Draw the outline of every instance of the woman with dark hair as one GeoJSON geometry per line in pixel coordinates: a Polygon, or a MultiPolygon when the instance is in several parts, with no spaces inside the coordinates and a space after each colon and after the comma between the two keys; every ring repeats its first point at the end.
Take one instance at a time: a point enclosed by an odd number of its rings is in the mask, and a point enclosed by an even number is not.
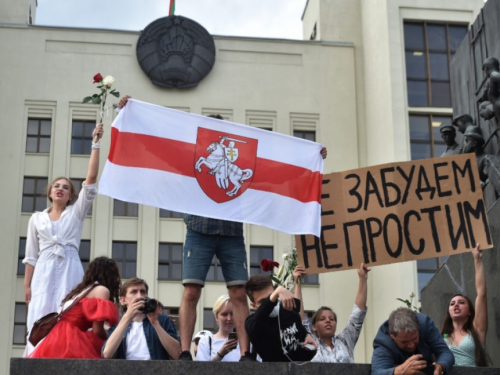
{"type": "Polygon", "coordinates": [[[84,293],[96,283],[92,290],[66,313],[62,317],[45,339],[39,343],[29,357],[34,358],[101,358],[101,348],[108,335],[104,328],[104,322],[114,326],[118,321],[118,313],[119,293],[121,285],[119,270],[114,260],[106,257],[98,257],[90,263],[81,283],[76,286],[63,300],[62,309],[67,308],[78,297],[84,293]]]}
{"type": "Polygon", "coordinates": [[[442,335],[448,335],[451,342],[450,349],[454,355],[455,359],[455,365],[462,366],[474,366],[485,367],[489,365],[489,360],[485,350],[486,336],[488,325],[486,287],[486,281],[482,257],[482,253],[478,243],[472,254],[474,258],[475,270],[475,280],[477,295],[475,306],[469,298],[460,294],[455,295],[449,303],[448,308],[443,324],[441,332],[442,335]]]}
{"type": "MultiPolygon", "coordinates": [[[[47,196],[53,205],[42,212],[36,212],[31,216],[28,226],[26,245],[26,254],[23,261],[26,265],[24,282],[25,300],[28,306],[27,329],[29,333],[36,320],[48,314],[56,311],[62,300],[82,279],[84,273],[78,252],[83,228],[84,220],[97,192],[96,183],[99,166],[99,152],[100,142],[92,143],[87,176],[77,197],[75,189],[69,178],[63,177],[56,178],[47,188],[47,196]]],[[[98,124],[92,134],[93,139],[100,139],[103,133],[103,124],[98,124]]],[[[27,342],[25,356],[33,350],[33,346],[27,342]]]]}

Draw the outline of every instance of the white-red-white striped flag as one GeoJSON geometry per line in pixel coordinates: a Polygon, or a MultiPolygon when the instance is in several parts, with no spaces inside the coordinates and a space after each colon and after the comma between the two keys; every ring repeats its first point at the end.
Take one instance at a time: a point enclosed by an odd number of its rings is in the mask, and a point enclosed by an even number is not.
{"type": "Polygon", "coordinates": [[[291,234],[313,234],[319,237],[321,221],[321,191],[323,168],[323,161],[320,153],[322,146],[317,143],[261,129],[188,113],[129,99],[127,104],[117,117],[112,126],[110,152],[100,182],[100,193],[120,200],[153,206],[174,211],[221,219],[261,225],[291,234]]]}

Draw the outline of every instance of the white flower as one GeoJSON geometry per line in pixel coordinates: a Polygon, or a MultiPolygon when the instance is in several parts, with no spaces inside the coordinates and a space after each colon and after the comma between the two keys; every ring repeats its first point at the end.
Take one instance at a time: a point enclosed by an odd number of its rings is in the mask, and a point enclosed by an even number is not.
{"type": "Polygon", "coordinates": [[[412,291],[409,296],[411,297],[409,298],[414,298],[415,296],[414,292],[412,291]]]}
{"type": "Polygon", "coordinates": [[[283,260],[286,260],[288,256],[287,252],[286,254],[285,252],[282,257],[283,257],[283,260]]]}
{"type": "Polygon", "coordinates": [[[109,88],[115,83],[115,81],[114,77],[108,75],[103,79],[102,83],[109,88]]]}

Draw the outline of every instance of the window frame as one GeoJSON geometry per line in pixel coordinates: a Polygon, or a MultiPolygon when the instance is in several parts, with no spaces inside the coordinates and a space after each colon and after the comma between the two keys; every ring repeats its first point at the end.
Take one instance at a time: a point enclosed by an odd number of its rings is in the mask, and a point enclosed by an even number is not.
{"type": "MultiPolygon", "coordinates": [[[[451,101],[451,78],[450,65],[451,59],[456,52],[451,50],[449,26],[469,28],[467,24],[444,22],[425,21],[403,20],[403,37],[405,61],[405,73],[407,93],[407,102],[409,107],[421,107],[444,108],[450,108],[452,104],[451,101]],[[406,53],[423,53],[425,57],[426,61],[424,61],[426,78],[408,77],[406,63],[406,53]],[[404,33],[405,25],[421,25],[423,28],[424,49],[420,50],[415,48],[407,47],[404,41],[405,37],[404,33]],[[447,58],[448,79],[432,78],[431,75],[431,61],[430,54],[439,54],[446,54],[447,58]],[[427,105],[410,104],[410,100],[408,86],[408,82],[425,82],[427,85],[427,105]],[[428,37],[428,27],[433,25],[445,27],[446,43],[446,50],[429,48],[428,37]],[[432,91],[432,82],[439,83],[447,83],[450,88],[449,93],[450,106],[434,105],[432,91]]],[[[465,39],[467,32],[464,37],[465,39]]]]}
{"type": "Polygon", "coordinates": [[[139,204],[130,202],[122,201],[117,199],[113,199],[113,217],[138,217],[139,215],[139,204]],[[123,208],[124,214],[122,215],[116,213],[117,202],[124,205],[123,208]],[[133,210],[137,210],[135,215],[133,210]],[[130,213],[128,212],[131,211],[130,213]]]}
{"type": "Polygon", "coordinates": [[[111,257],[116,263],[120,271],[120,276],[121,274],[122,279],[128,279],[133,277],[137,277],[138,244],[137,241],[112,241],[112,252],[111,257]],[[123,254],[122,258],[118,258],[113,254],[114,250],[114,244],[123,246],[129,244],[135,244],[135,259],[130,258],[126,257],[126,249],[122,248],[123,254]],[[132,261],[135,265],[135,270],[133,275],[129,276],[125,275],[126,271],[126,263],[132,261]]]}
{"type": "Polygon", "coordinates": [[[28,117],[27,121],[26,142],[25,149],[25,153],[46,154],[50,154],[51,145],[52,127],[52,119],[48,118],[28,117]],[[50,122],[50,135],[45,135],[41,134],[41,121],[46,121],[50,122]],[[40,151],[40,139],[49,139],[49,151],[40,151]],[[37,130],[37,134],[29,134],[29,125],[30,121],[38,121],[37,130]],[[28,139],[36,138],[36,151],[28,151],[28,139]]]}
{"type": "Polygon", "coordinates": [[[183,252],[183,243],[165,242],[160,242],[158,245],[158,271],[157,280],[174,280],[178,281],[183,279],[183,270],[182,266],[183,252]],[[172,256],[173,245],[180,246],[181,252],[181,260],[174,260],[172,256]],[[161,246],[167,246],[168,252],[168,260],[161,260],[160,257],[161,246]],[[168,266],[168,273],[169,277],[167,278],[160,277],[160,266],[168,266]],[[173,274],[172,270],[172,266],[180,266],[180,278],[173,278],[171,275],[173,274]]]}
{"type": "Polygon", "coordinates": [[[47,201],[48,197],[46,195],[46,189],[48,185],[48,177],[28,176],[23,176],[23,186],[22,195],[21,208],[21,212],[32,213],[37,212],[36,208],[37,198],[43,198],[45,202],[43,210],[47,207],[47,201]],[[27,179],[34,179],[34,191],[29,193],[25,193],[25,185],[27,179]],[[24,198],[33,198],[32,206],[32,210],[26,211],[24,209],[24,198]],[[44,184],[42,191],[43,192],[37,193],[37,191],[41,182],[44,184]]]}
{"type": "Polygon", "coordinates": [[[26,345],[27,321],[27,316],[28,308],[25,302],[15,302],[14,320],[13,325],[13,339],[12,344],[15,345],[26,345]],[[23,343],[17,342],[15,342],[16,335],[15,337],[16,326],[24,326],[24,328],[23,343]],[[16,320],[18,306],[24,306],[26,311],[26,315],[24,317],[24,322],[16,320]]]}
{"type": "Polygon", "coordinates": [[[85,152],[85,142],[89,140],[92,144],[92,135],[88,136],[85,135],[85,131],[88,126],[95,128],[95,121],[80,119],[72,119],[71,135],[70,150],[70,155],[90,155],[92,148],[89,149],[88,152],[85,152]],[[82,129],[82,136],[76,136],[73,134],[74,130],[74,125],[76,122],[80,122],[83,124],[82,129]],[[80,152],[74,152],[73,143],[75,140],[79,140],[81,142],[80,147],[80,152]]]}

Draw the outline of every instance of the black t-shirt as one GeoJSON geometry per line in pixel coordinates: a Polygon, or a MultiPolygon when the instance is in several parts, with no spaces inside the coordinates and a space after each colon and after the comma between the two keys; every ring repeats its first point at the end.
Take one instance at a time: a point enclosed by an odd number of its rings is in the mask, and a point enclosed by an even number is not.
{"type": "Polygon", "coordinates": [[[299,313],[300,309],[300,300],[295,299],[296,304],[296,308],[292,311],[284,309],[280,306],[278,316],[274,317],[269,316],[279,301],[272,302],[268,296],[262,303],[255,313],[249,316],[245,323],[245,327],[251,342],[253,346],[264,362],[289,362],[291,358],[294,361],[310,361],[317,352],[314,350],[309,350],[302,348],[301,344],[304,340],[308,332],[303,326],[299,313]],[[284,353],[285,349],[290,359],[284,353]]]}

